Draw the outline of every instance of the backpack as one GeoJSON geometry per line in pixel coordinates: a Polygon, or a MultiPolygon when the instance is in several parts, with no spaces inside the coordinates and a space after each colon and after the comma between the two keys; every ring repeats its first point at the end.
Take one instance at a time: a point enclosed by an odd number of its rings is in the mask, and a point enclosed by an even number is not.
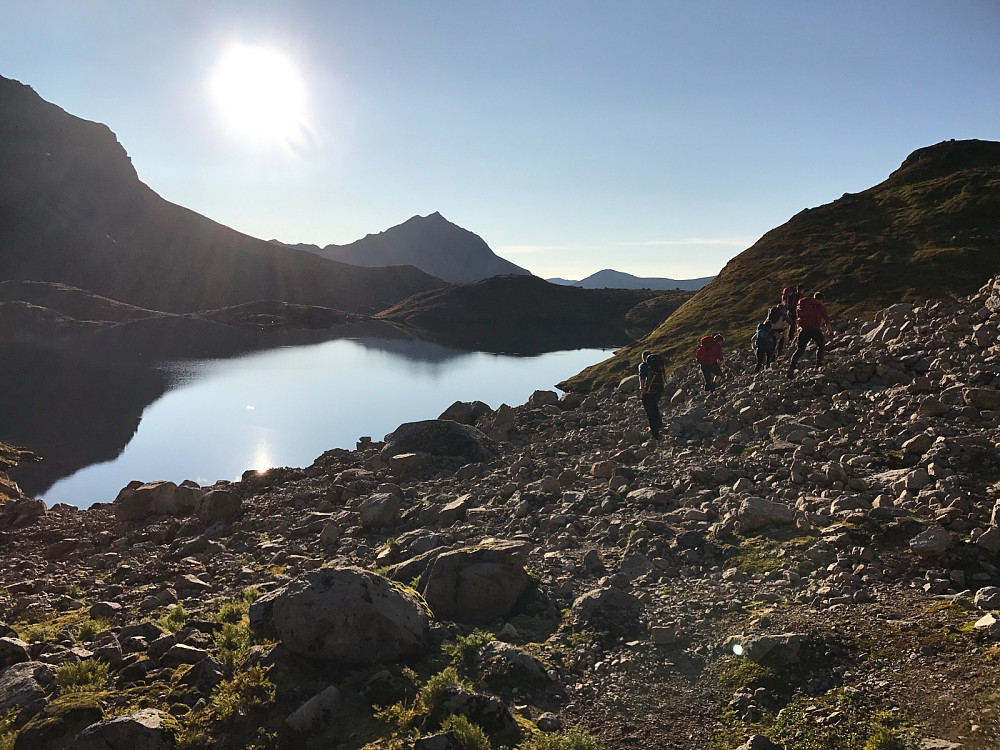
{"type": "Polygon", "coordinates": [[[785,315],[785,309],[781,306],[777,305],[772,307],[769,313],[767,320],[768,323],[773,324],[779,322],[785,315]]]}
{"type": "Polygon", "coordinates": [[[771,349],[775,344],[775,340],[774,333],[769,322],[766,321],[759,324],[756,329],[756,333],[754,337],[755,345],[757,349],[771,349]]]}
{"type": "Polygon", "coordinates": [[[719,345],[713,336],[707,335],[700,338],[695,354],[695,359],[698,364],[711,364],[717,362],[719,358],[719,345]]]}
{"type": "Polygon", "coordinates": [[[647,374],[646,383],[642,393],[659,393],[663,391],[665,383],[665,368],[663,358],[657,354],[650,354],[647,358],[645,362],[647,369],[647,374]]]}
{"type": "Polygon", "coordinates": [[[793,287],[787,286],[782,290],[781,296],[782,302],[787,305],[790,298],[794,295],[796,290],[793,287]]]}

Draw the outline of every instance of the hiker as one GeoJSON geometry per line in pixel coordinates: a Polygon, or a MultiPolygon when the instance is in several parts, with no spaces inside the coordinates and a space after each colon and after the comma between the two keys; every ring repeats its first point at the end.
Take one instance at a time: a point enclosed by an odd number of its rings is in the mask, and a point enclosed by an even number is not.
{"type": "Polygon", "coordinates": [[[800,284],[799,286],[787,286],[782,291],[782,302],[785,308],[786,316],[789,323],[788,340],[794,338],[796,331],[796,318],[798,301],[803,297],[804,289],[800,284]]]}
{"type": "Polygon", "coordinates": [[[665,385],[665,371],[662,357],[647,350],[642,353],[642,362],[638,365],[639,379],[639,391],[642,404],[648,418],[652,438],[654,441],[659,439],[662,428],[662,417],[660,412],[659,403],[665,385]]]}
{"type": "Polygon", "coordinates": [[[751,341],[756,354],[756,365],[753,373],[756,374],[762,369],[770,367],[774,360],[775,355],[776,341],[774,333],[768,318],[766,319],[757,326],[756,331],[751,341]]]}
{"type": "Polygon", "coordinates": [[[695,360],[700,366],[705,379],[706,390],[711,392],[715,388],[717,381],[722,379],[724,366],[723,347],[724,337],[720,334],[703,336],[699,341],[695,354],[695,360]]]}
{"type": "Polygon", "coordinates": [[[787,338],[789,323],[787,315],[784,307],[780,305],[775,305],[769,312],[767,320],[770,326],[775,339],[775,357],[780,356],[783,352],[787,338]]]}
{"type": "Polygon", "coordinates": [[[790,379],[794,377],[797,363],[801,357],[810,341],[815,341],[817,349],[815,368],[822,367],[825,348],[825,341],[822,330],[824,324],[832,336],[833,330],[829,314],[823,302],[824,297],[823,293],[818,291],[811,297],[803,297],[799,300],[797,308],[797,321],[800,328],[796,350],[792,357],[787,376],[790,379]]]}

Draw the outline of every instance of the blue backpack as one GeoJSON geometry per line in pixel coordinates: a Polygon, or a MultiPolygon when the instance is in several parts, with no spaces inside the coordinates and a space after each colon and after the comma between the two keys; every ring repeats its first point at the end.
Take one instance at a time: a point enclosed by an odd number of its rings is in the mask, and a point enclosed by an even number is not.
{"type": "Polygon", "coordinates": [[[755,348],[760,349],[769,349],[776,344],[773,330],[769,321],[765,321],[757,325],[756,333],[754,338],[755,342],[755,348]]]}

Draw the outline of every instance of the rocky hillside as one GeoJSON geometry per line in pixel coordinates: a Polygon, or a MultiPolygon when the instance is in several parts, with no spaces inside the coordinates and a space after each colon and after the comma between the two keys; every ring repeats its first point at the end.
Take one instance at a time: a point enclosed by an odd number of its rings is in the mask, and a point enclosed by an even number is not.
{"type": "Polygon", "coordinates": [[[402,325],[423,337],[466,348],[523,353],[596,346],[614,347],[647,333],[691,296],[690,292],[654,292],[647,290],[591,290],[555,285],[533,276],[498,276],[472,283],[457,285],[416,295],[378,314],[376,318],[402,325]]]}
{"type": "Polygon", "coordinates": [[[345,245],[328,245],[322,248],[312,245],[299,244],[293,246],[339,262],[371,267],[404,264],[411,265],[440,279],[453,283],[470,282],[499,275],[522,274],[530,276],[530,272],[496,255],[483,239],[477,235],[450,222],[436,212],[425,217],[415,216],[399,225],[345,245]]]}
{"type": "Polygon", "coordinates": [[[441,281],[411,267],[383,269],[357,268],[246,236],[163,199],[141,183],[125,151],[108,127],[80,119],[45,101],[26,85],[0,77],[0,250],[0,279],[56,282],[78,287],[134,306],[171,312],[187,312],[268,299],[372,313],[419,291],[441,287],[441,281]]]}
{"type": "Polygon", "coordinates": [[[969,297],[892,305],[866,323],[842,322],[827,367],[787,382],[779,368],[753,376],[746,352],[730,353],[730,376],[722,388],[706,396],[694,366],[680,366],[670,376],[663,405],[669,429],[659,443],[649,441],[632,381],[588,395],[539,391],[517,408],[458,402],[438,420],[402,425],[383,442],[362,438],[356,450],[330,450],[306,468],[282,468],[214,486],[132,483],[114,503],[83,510],[15,496],[3,506],[0,575],[0,739],[7,747],[282,748],[519,748],[523,750],[644,747],[717,750],[890,748],[987,749],[1000,744],[996,696],[1000,690],[1000,464],[996,426],[1000,405],[1000,282],[999,277],[969,297]]]}
{"type": "Polygon", "coordinates": [[[618,381],[644,347],[661,351],[674,365],[691,360],[697,339],[707,333],[721,332],[743,345],[770,305],[778,303],[782,286],[803,284],[809,292],[823,288],[833,315],[869,317],[875,310],[898,301],[917,301],[933,297],[969,294],[1000,270],[1000,142],[949,141],[916,151],[884,182],[859,194],[847,194],[832,203],[799,213],[728,263],[718,276],[646,339],[624,349],[617,357],[592,367],[562,385],[583,391],[618,381]]]}

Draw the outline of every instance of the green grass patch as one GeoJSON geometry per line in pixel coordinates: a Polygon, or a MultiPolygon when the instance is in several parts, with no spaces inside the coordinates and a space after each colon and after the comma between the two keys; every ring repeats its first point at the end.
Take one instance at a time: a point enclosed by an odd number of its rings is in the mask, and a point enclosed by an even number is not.
{"type": "Polygon", "coordinates": [[[159,618],[158,622],[167,630],[172,633],[179,632],[185,625],[190,615],[185,609],[182,602],[178,602],[163,615],[159,618]]]}
{"type": "Polygon", "coordinates": [[[110,667],[106,662],[94,659],[73,663],[69,663],[59,666],[55,672],[55,681],[61,693],[86,692],[96,692],[105,689],[109,681],[110,667]]]}

